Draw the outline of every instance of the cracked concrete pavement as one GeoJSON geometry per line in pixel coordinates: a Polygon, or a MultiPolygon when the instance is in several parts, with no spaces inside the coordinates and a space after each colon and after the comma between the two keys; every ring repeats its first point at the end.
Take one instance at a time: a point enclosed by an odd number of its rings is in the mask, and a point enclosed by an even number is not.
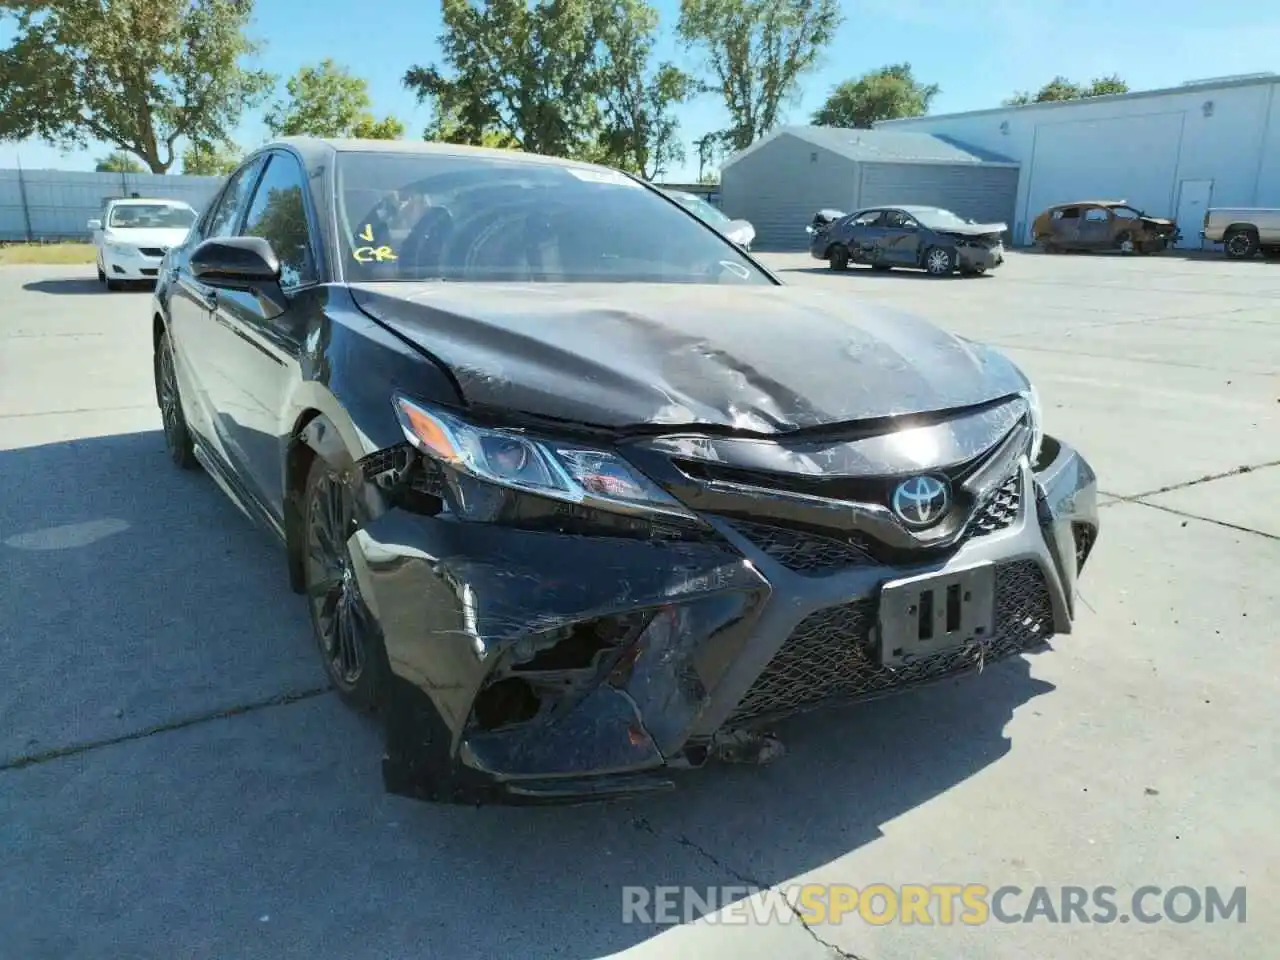
{"type": "Polygon", "coordinates": [[[1185,259],[1015,255],[991,277],[939,282],[914,274],[828,273],[805,255],[765,255],[788,282],[826,286],[911,311],[1003,349],[1038,382],[1049,427],[1089,455],[1105,492],[1102,535],[1082,584],[1083,611],[1075,632],[1040,653],[990,667],[981,676],[785,725],[788,754],[771,767],[705,769],[673,794],[615,806],[529,811],[435,807],[382,794],[377,731],[324,691],[301,603],[286,590],[281,554],[201,475],[172,470],[164,455],[152,393],[146,293],[104,294],[81,268],[0,268],[0,645],[9,668],[0,710],[0,958],[512,957],[967,958],[1264,958],[1280,927],[1265,907],[1280,889],[1275,821],[1278,666],[1273,637],[1280,592],[1280,265],[1185,259]],[[782,921],[727,926],[711,917],[671,927],[622,922],[623,886],[785,887],[799,882],[1066,885],[1249,887],[1247,923],[913,925],[782,921]]]}

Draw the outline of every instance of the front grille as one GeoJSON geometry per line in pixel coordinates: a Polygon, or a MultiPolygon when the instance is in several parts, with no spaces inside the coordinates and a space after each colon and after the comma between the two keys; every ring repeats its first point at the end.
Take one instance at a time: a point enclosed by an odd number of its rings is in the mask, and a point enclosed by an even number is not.
{"type": "Polygon", "coordinates": [[[1036,561],[1015,561],[996,568],[996,633],[991,639],[927,657],[903,667],[889,668],[878,663],[871,643],[878,602],[870,597],[817,611],[801,621],[726,722],[730,725],[754,718],[783,716],[829,701],[860,701],[904,689],[918,684],[973,670],[982,664],[998,661],[1040,644],[1052,634],[1052,607],[1044,575],[1036,561]]]}
{"type": "MultiPolygon", "coordinates": [[[[961,544],[956,541],[941,550],[895,551],[866,537],[839,539],[801,530],[733,519],[728,523],[758,549],[788,569],[805,575],[822,575],[838,570],[880,563],[893,564],[925,561],[953,553],[961,544]]],[[[1021,503],[1021,474],[1015,473],[987,499],[970,520],[967,535],[977,537],[1007,529],[1019,519],[1021,503]]]]}
{"type": "Polygon", "coordinates": [[[976,537],[1006,529],[1016,522],[1020,511],[1022,487],[1021,472],[1010,477],[986,502],[975,515],[971,522],[970,535],[976,537]]]}
{"type": "Polygon", "coordinates": [[[815,574],[873,563],[874,559],[856,545],[832,538],[797,530],[743,521],[731,521],[730,525],[765,554],[789,569],[804,574],[815,574]]]}

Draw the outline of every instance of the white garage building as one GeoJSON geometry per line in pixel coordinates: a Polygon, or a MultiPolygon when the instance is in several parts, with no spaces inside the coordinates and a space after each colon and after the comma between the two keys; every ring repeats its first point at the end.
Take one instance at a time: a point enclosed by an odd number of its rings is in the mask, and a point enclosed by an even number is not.
{"type": "Polygon", "coordinates": [[[1122,199],[1152,215],[1176,217],[1183,231],[1183,246],[1200,247],[1199,229],[1207,206],[1280,207],[1280,76],[1272,73],[1191,82],[1172,88],[1062,102],[1045,103],[882,122],[877,128],[930,133],[956,139],[1022,163],[1013,227],[1015,242],[1030,243],[1030,224],[1038,213],[1055,204],[1092,199],[1122,199]]]}

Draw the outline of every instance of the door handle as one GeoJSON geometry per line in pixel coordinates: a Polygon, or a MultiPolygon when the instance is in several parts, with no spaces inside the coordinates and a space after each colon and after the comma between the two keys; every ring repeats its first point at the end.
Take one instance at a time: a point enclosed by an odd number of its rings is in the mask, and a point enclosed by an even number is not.
{"type": "Polygon", "coordinates": [[[216,291],[211,291],[207,292],[201,292],[198,296],[199,301],[203,307],[211,312],[216,312],[217,308],[217,295],[216,291]]]}

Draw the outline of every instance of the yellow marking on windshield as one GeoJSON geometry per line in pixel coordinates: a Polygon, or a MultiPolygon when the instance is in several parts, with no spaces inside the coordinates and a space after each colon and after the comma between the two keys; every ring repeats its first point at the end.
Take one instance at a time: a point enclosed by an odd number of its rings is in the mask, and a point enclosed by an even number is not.
{"type": "Polygon", "coordinates": [[[371,243],[374,239],[373,231],[371,224],[366,224],[363,230],[358,234],[358,238],[371,243]]]}
{"type": "Polygon", "coordinates": [[[384,245],[379,247],[367,246],[356,248],[353,252],[354,259],[360,263],[383,262],[397,261],[398,257],[390,247],[384,245]]]}

